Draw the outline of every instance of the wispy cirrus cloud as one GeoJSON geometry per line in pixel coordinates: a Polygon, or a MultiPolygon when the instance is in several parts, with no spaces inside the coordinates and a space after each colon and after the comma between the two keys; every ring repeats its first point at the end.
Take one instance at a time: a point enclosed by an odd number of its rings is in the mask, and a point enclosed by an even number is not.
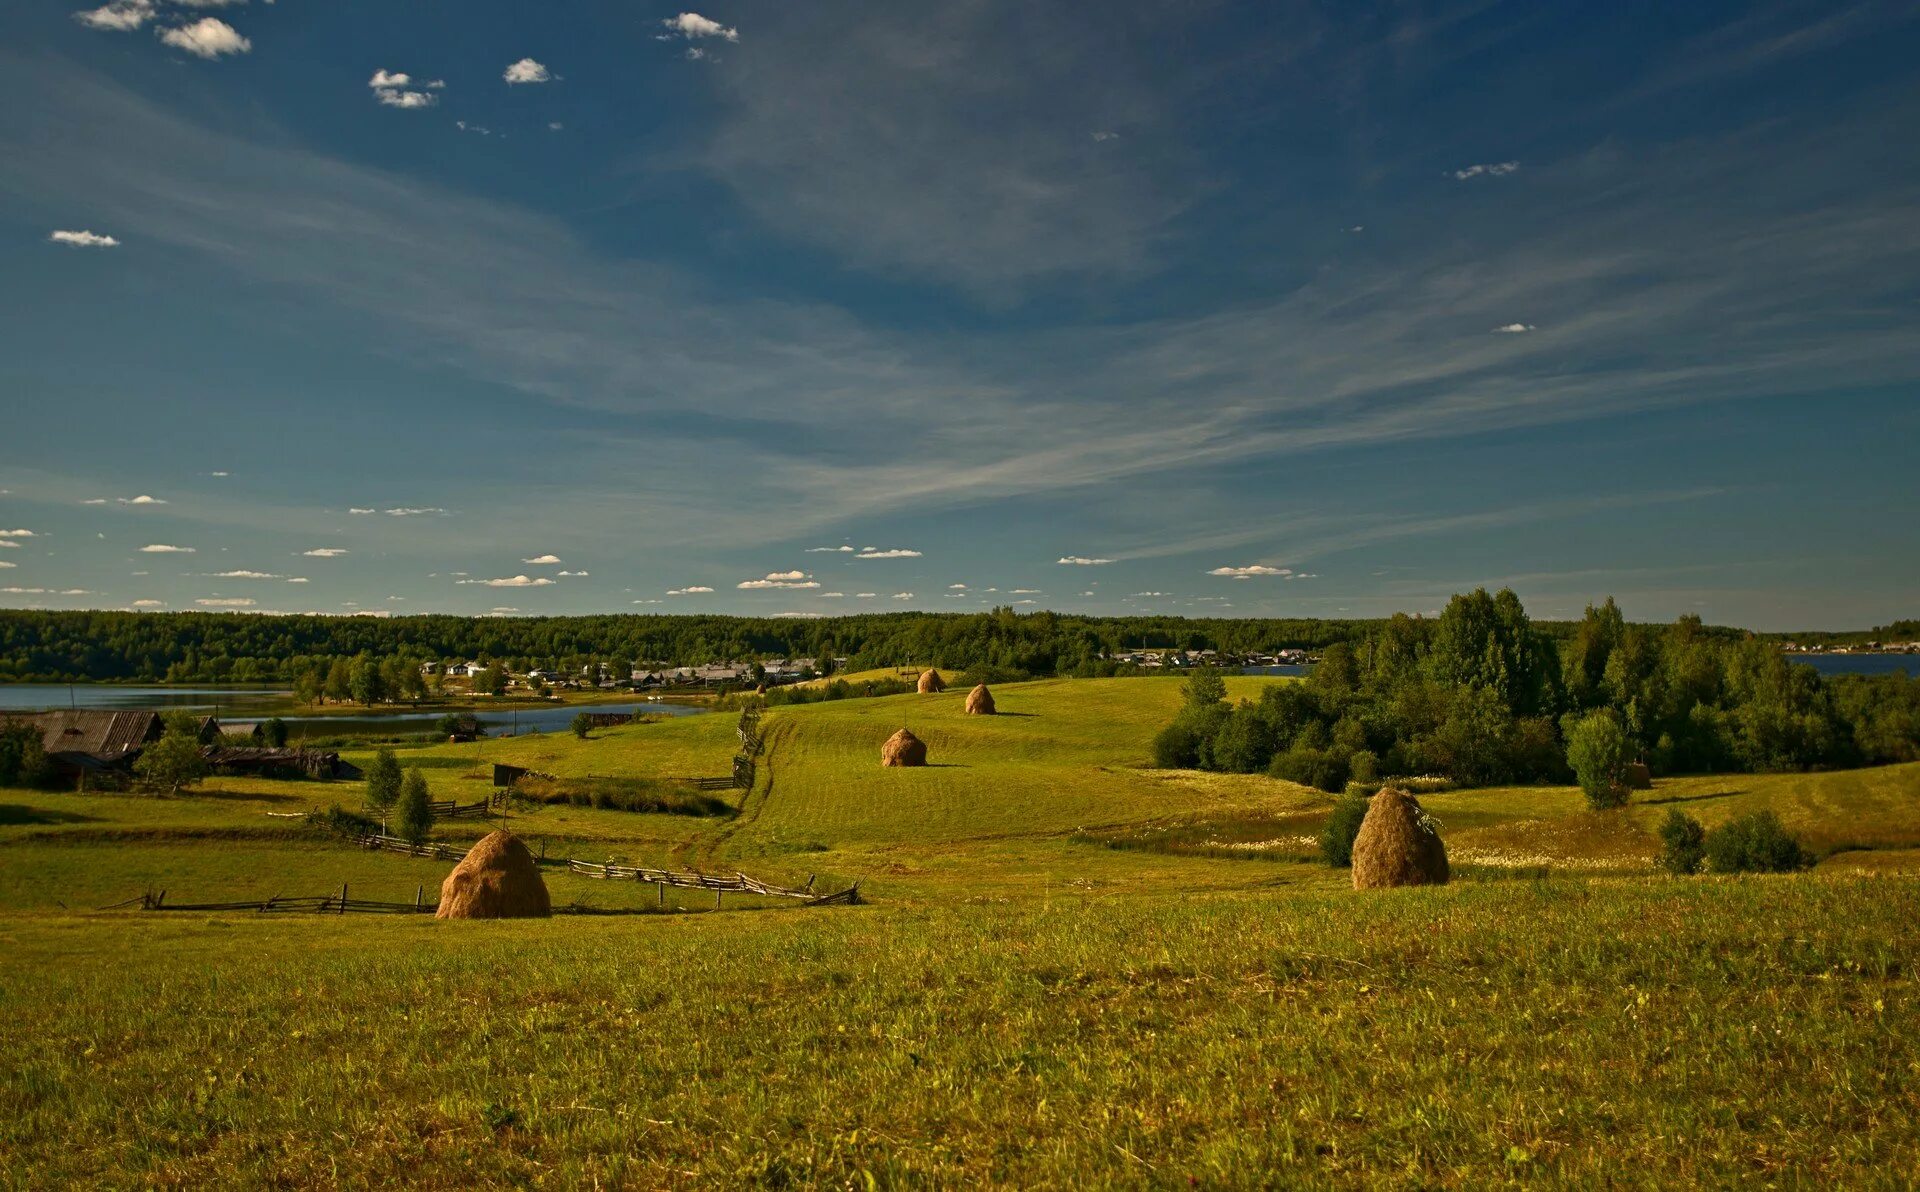
{"type": "Polygon", "coordinates": [[[865,560],[878,560],[916,558],[923,557],[923,552],[914,549],[898,548],[889,548],[883,549],[867,547],[859,551],[854,557],[865,560]]]}
{"type": "Polygon", "coordinates": [[[1504,162],[1476,164],[1452,171],[1452,176],[1457,180],[1463,181],[1478,177],[1503,177],[1519,170],[1521,164],[1516,161],[1504,161],[1504,162]]]}
{"type": "Polygon", "coordinates": [[[211,597],[195,599],[194,603],[200,606],[208,608],[241,609],[254,607],[258,602],[252,598],[240,597],[211,597]]]}
{"type": "Polygon", "coordinates": [[[1062,565],[1085,566],[1095,566],[1111,564],[1115,560],[1108,558],[1070,555],[1061,557],[1057,560],[1057,564],[1062,565]]]}
{"type": "Polygon", "coordinates": [[[166,553],[174,553],[185,554],[196,553],[196,548],[167,544],[156,544],[146,544],[139,549],[141,553],[159,554],[166,553]]]}
{"type": "Polygon", "coordinates": [[[1221,566],[1210,569],[1207,573],[1212,576],[1239,579],[1249,579],[1257,577],[1279,577],[1289,575],[1292,569],[1259,564],[1240,566],[1221,566]]]}
{"type": "Polygon", "coordinates": [[[300,553],[305,557],[331,559],[345,556],[350,553],[347,548],[324,547],[309,549],[300,553]]]}

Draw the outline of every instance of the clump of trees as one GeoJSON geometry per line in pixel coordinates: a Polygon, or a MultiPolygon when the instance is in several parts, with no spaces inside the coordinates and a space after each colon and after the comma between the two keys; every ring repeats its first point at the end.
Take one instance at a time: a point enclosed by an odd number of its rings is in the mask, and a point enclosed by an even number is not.
{"type": "Polygon", "coordinates": [[[199,719],[188,713],[176,713],[168,718],[165,731],[160,739],[147,745],[133,762],[133,772],[142,783],[152,789],[165,791],[171,795],[191,786],[209,774],[209,766],[202,753],[199,719]]]}
{"type": "Polygon", "coordinates": [[[44,751],[40,730],[27,723],[16,722],[0,722],[0,788],[21,787],[40,787],[52,785],[56,772],[44,751]]]}
{"type": "Polygon", "coordinates": [[[1796,871],[1810,866],[1816,859],[1784,825],[1772,810],[1763,810],[1739,817],[1707,832],[1697,819],[1676,808],[1669,812],[1658,831],[1663,845],[1658,863],[1664,870],[1679,875],[1696,873],[1706,866],[1719,873],[1780,873],[1796,871]]]}
{"type": "Polygon", "coordinates": [[[1257,700],[1228,704],[1220,676],[1197,671],[1188,678],[1182,709],[1152,744],[1157,765],[1237,772],[1263,772],[1336,792],[1352,781],[1438,773],[1464,786],[1579,780],[1596,807],[1623,803],[1625,763],[1640,759],[1659,772],[1772,771],[1920,760],[1920,682],[1900,675],[1823,678],[1810,667],[1794,665],[1771,643],[1709,631],[1691,614],[1666,627],[1628,625],[1613,600],[1591,608],[1558,640],[1535,627],[1512,591],[1456,595],[1437,619],[1398,616],[1379,624],[1356,644],[1331,644],[1306,682],[1269,686],[1257,700]]]}

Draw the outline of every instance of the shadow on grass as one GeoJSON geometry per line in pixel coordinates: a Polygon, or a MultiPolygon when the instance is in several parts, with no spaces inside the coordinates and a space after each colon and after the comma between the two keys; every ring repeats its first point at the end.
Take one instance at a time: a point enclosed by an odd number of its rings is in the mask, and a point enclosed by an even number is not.
{"type": "Polygon", "coordinates": [[[1646,806],[1714,800],[1738,796],[1747,793],[1741,790],[1726,791],[1686,795],[1673,795],[1656,798],[1649,798],[1634,800],[1638,804],[1646,806]]]}
{"type": "Polygon", "coordinates": [[[1037,718],[1037,714],[1028,712],[1019,712],[997,711],[994,715],[998,717],[1007,718],[1037,718]]]}
{"type": "MultiPolygon", "coordinates": [[[[311,797],[303,795],[222,790],[191,790],[183,793],[179,798],[201,800],[309,804],[319,797],[318,793],[311,797]]],[[[318,782],[313,783],[316,793],[322,790],[344,788],[350,785],[357,789],[359,784],[351,784],[343,780],[334,783],[318,782]]]]}
{"type": "Polygon", "coordinates": [[[933,763],[929,762],[924,764],[923,768],[972,768],[964,763],[933,763]]]}
{"type": "Polygon", "coordinates": [[[94,822],[99,818],[78,813],[10,804],[0,804],[0,826],[57,824],[94,822]]]}

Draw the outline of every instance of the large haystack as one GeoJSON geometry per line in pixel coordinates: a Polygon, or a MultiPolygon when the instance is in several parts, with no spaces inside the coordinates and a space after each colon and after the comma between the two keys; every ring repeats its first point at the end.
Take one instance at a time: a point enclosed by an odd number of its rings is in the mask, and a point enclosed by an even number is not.
{"type": "Polygon", "coordinates": [[[1630,762],[1625,766],[1624,785],[1630,790],[1651,790],[1653,784],[1650,769],[1646,764],[1639,762],[1630,762]]]}
{"type": "Polygon", "coordinates": [[[443,882],[436,917],[477,919],[547,917],[551,915],[551,900],[534,858],[522,841],[501,829],[479,840],[443,882]]]}
{"type": "Polygon", "coordinates": [[[1352,848],[1353,888],[1366,889],[1447,883],[1450,875],[1445,847],[1432,822],[1412,795],[1391,786],[1374,795],[1352,848]]]}
{"type": "Polygon", "coordinates": [[[883,767],[926,767],[928,754],[926,744],[905,728],[901,728],[883,744],[882,757],[883,767]]]}
{"type": "Polygon", "coordinates": [[[947,684],[937,670],[929,669],[921,674],[918,680],[918,692],[923,694],[943,692],[946,688],[947,684]]]}
{"type": "Polygon", "coordinates": [[[965,710],[968,715],[995,715],[997,711],[994,698],[986,684],[982,683],[971,690],[966,700],[965,710]]]}

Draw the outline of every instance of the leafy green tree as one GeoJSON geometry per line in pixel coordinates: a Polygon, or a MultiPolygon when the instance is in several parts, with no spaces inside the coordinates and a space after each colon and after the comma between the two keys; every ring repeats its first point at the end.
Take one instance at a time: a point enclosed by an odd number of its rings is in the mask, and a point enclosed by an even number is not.
{"type": "Polygon", "coordinates": [[[147,745],[134,762],[133,771],[148,786],[175,794],[203,778],[209,769],[196,734],[175,724],[160,739],[147,745]]]}
{"type": "Polygon", "coordinates": [[[1771,810],[1764,810],[1735,819],[1707,833],[1704,844],[1706,855],[1714,871],[1727,873],[1748,872],[1790,872],[1810,866],[1814,859],[1771,810]]]}
{"type": "Polygon", "coordinates": [[[343,703],[349,701],[353,696],[351,681],[351,665],[346,658],[334,657],[329,664],[323,687],[323,694],[325,699],[332,702],[343,703]]]}
{"type": "Polygon", "coordinates": [[[570,729],[577,738],[583,740],[587,739],[592,727],[592,722],[588,712],[575,713],[570,722],[570,729]]]}
{"type": "Polygon", "coordinates": [[[1351,867],[1352,849],[1370,804],[1367,796],[1354,792],[1341,796],[1336,802],[1318,840],[1323,856],[1329,865],[1336,868],[1351,867]]]}
{"type": "Polygon", "coordinates": [[[369,806],[383,812],[392,807],[400,797],[403,777],[400,766],[391,748],[381,747],[365,770],[366,800],[369,806]]]}
{"type": "Polygon", "coordinates": [[[370,655],[364,653],[353,659],[349,673],[349,688],[352,699],[356,702],[369,707],[383,698],[386,692],[385,677],[380,663],[370,655]]]}
{"type": "Polygon", "coordinates": [[[503,696],[506,690],[507,674],[505,667],[495,665],[480,670],[472,675],[472,687],[475,692],[496,696],[503,696]]]}
{"type": "Polygon", "coordinates": [[[1226,697],[1226,687],[1224,679],[1218,669],[1208,667],[1194,669],[1185,682],[1183,688],[1184,703],[1187,709],[1199,711],[1210,710],[1224,701],[1226,697]]]}
{"type": "Polygon", "coordinates": [[[261,722],[261,736],[265,745],[272,748],[285,748],[289,738],[289,729],[286,721],[278,717],[273,717],[261,722]]]}
{"type": "Polygon", "coordinates": [[[1672,874],[1683,875],[1698,873],[1706,855],[1704,830],[1699,821],[1676,807],[1668,812],[1658,831],[1662,844],[1662,850],[1658,862],[1661,868],[1672,874]]]}
{"type": "Polygon", "coordinates": [[[0,722],[0,787],[35,787],[48,785],[54,776],[54,769],[44,750],[40,732],[30,724],[15,722],[0,722]]]}
{"type": "Polygon", "coordinates": [[[1568,733],[1567,761],[1592,808],[1605,809],[1621,806],[1627,802],[1628,792],[1624,782],[1625,768],[1629,760],[1628,739],[1617,717],[1609,709],[1599,709],[1578,720],[1568,733]]]}
{"type": "Polygon", "coordinates": [[[435,821],[427,782],[421,771],[417,768],[408,770],[401,787],[397,809],[397,833],[408,841],[418,844],[426,838],[435,821]]]}
{"type": "Polygon", "coordinates": [[[297,702],[309,705],[317,705],[321,700],[325,684],[325,676],[314,669],[302,669],[294,680],[293,691],[297,702]]]}

